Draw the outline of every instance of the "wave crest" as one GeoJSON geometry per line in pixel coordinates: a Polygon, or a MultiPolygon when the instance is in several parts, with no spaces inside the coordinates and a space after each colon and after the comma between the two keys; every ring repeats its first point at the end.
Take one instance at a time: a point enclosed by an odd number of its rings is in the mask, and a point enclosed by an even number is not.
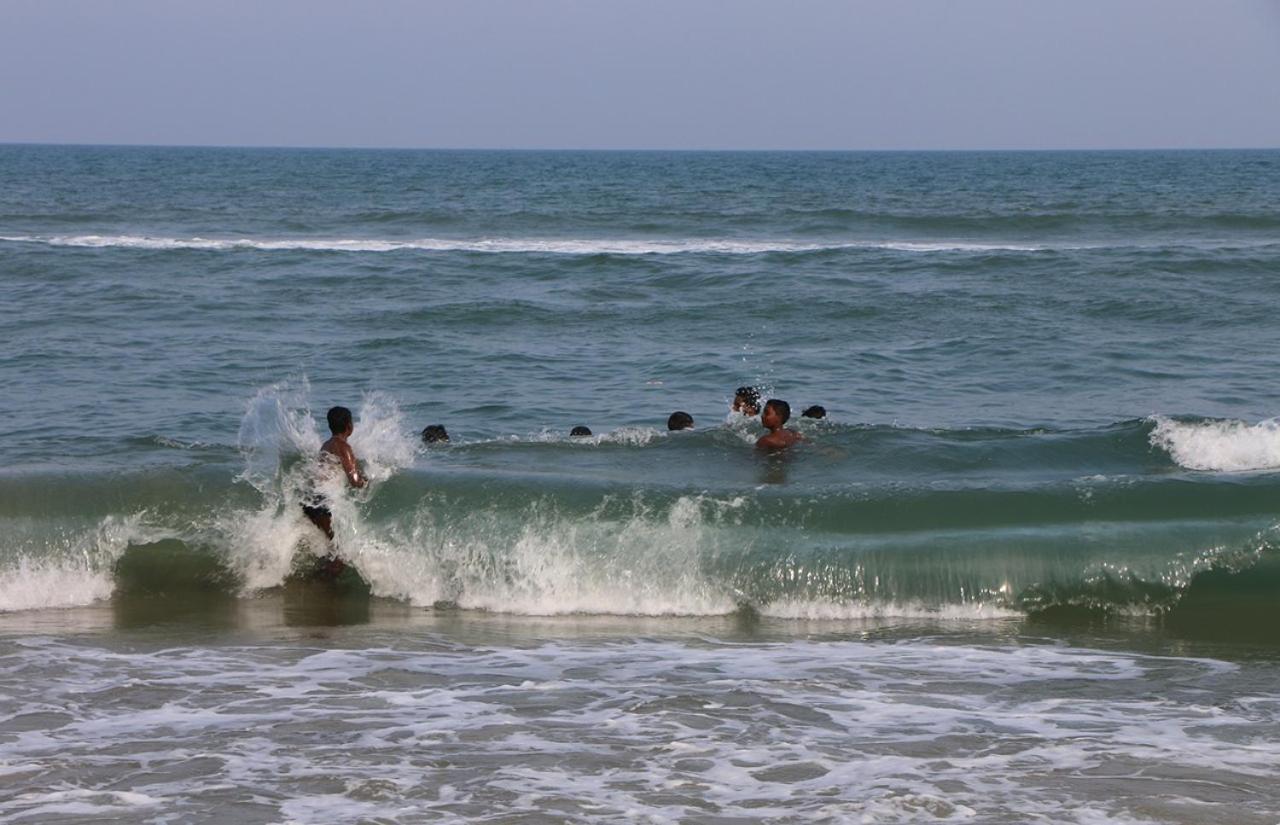
{"type": "Polygon", "coordinates": [[[1177,464],[1187,469],[1206,471],[1230,472],[1280,469],[1280,419],[1268,419],[1255,424],[1239,421],[1225,420],[1189,422],[1158,416],[1152,419],[1155,425],[1150,437],[1153,446],[1166,450],[1177,464]]]}

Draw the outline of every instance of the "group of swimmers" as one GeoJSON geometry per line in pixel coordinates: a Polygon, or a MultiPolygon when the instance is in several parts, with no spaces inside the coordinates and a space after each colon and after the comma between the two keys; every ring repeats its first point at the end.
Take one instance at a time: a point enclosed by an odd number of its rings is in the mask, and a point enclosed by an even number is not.
{"type": "MultiPolygon", "coordinates": [[[[764,413],[761,424],[771,431],[756,442],[760,448],[785,447],[800,439],[799,434],[784,427],[790,416],[790,404],[780,399],[770,399],[764,403],[764,413]],[[780,437],[769,440],[774,434],[780,437]]],[[[733,411],[752,418],[761,415],[760,394],[756,388],[747,386],[737,388],[732,407],[733,411]]],[[[694,429],[694,418],[686,411],[676,411],[669,416],[667,422],[668,432],[694,429]]],[[[438,423],[424,427],[421,433],[422,440],[426,445],[450,441],[446,428],[438,423]]],[[[800,414],[804,417],[818,419],[826,418],[826,409],[820,405],[814,405],[807,408],[800,414]]],[[[594,435],[588,426],[579,425],[571,428],[570,437],[589,437],[594,435]]]]}
{"type": "MultiPolygon", "coordinates": [[[[732,406],[732,410],[750,418],[760,416],[761,424],[768,432],[756,441],[757,448],[772,451],[784,449],[802,440],[801,434],[785,426],[791,415],[790,405],[785,400],[770,398],[761,407],[759,390],[749,385],[737,388],[732,406]]],[[[348,440],[354,431],[353,415],[347,407],[335,406],[326,415],[331,435],[320,448],[321,465],[335,472],[340,469],[351,487],[363,488],[368,480],[360,473],[356,457],[348,440]]],[[[334,537],[331,511],[323,494],[312,491],[301,504],[306,517],[332,541],[334,537]]],[[[668,417],[667,426],[669,432],[694,429],[694,418],[686,411],[675,411],[668,417]]],[[[448,442],[449,436],[444,425],[435,424],[423,428],[421,438],[425,444],[448,442]]],[[[802,412],[803,417],[821,419],[827,415],[824,407],[814,404],[802,412]]],[[[593,434],[588,427],[579,425],[570,430],[570,437],[588,437],[593,434]]]]}

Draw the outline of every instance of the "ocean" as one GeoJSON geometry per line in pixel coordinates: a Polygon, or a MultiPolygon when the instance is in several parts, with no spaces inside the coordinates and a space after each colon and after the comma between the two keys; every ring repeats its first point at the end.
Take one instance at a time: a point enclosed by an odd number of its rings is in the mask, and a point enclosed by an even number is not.
{"type": "Polygon", "coordinates": [[[7,822],[682,822],[1269,823],[1280,821],[1280,209],[1280,151],[863,153],[389,151],[0,145],[0,410],[6,423],[0,470],[0,820],[7,822]],[[371,484],[359,491],[314,477],[328,407],[354,410],[352,445],[371,484]],[[754,449],[760,422],[729,410],[739,385],[788,401],[803,442],[779,454],[754,449]],[[331,547],[298,506],[316,484],[328,485],[336,535],[331,547]],[[336,580],[314,575],[329,551],[349,566],[336,580]],[[691,413],[693,430],[666,431],[674,410],[691,413]],[[427,445],[418,433],[439,423],[451,440],[427,445]]]}

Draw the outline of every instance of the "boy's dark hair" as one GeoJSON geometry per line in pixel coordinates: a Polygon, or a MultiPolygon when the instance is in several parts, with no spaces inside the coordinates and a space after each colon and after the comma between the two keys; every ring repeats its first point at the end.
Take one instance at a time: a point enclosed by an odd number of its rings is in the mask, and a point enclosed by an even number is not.
{"type": "Polygon", "coordinates": [[[345,432],[352,424],[353,419],[351,411],[347,408],[342,406],[336,406],[329,409],[327,413],[327,420],[331,433],[335,435],[345,432]]]}
{"type": "Polygon", "coordinates": [[[591,430],[587,427],[583,425],[578,425],[573,428],[570,433],[570,437],[576,437],[591,436],[592,434],[591,430]]]}
{"type": "Polygon", "coordinates": [[[737,389],[735,393],[735,400],[742,399],[749,402],[754,406],[758,406],[760,399],[760,393],[756,388],[749,386],[742,386],[737,389]]]}
{"type": "Polygon", "coordinates": [[[668,431],[674,431],[688,429],[693,427],[694,421],[692,417],[689,413],[682,411],[675,411],[669,417],[667,423],[668,431]]]}
{"type": "Polygon", "coordinates": [[[803,417],[818,419],[823,419],[826,415],[826,411],[824,407],[820,405],[813,405],[801,412],[803,417]]]}
{"type": "Polygon", "coordinates": [[[450,439],[445,427],[436,423],[435,425],[429,425],[422,430],[421,436],[424,443],[448,442],[450,439]]]}
{"type": "Polygon", "coordinates": [[[769,399],[765,404],[764,409],[774,408],[777,412],[781,420],[784,425],[789,419],[790,415],[790,407],[787,401],[779,399],[769,399]]]}

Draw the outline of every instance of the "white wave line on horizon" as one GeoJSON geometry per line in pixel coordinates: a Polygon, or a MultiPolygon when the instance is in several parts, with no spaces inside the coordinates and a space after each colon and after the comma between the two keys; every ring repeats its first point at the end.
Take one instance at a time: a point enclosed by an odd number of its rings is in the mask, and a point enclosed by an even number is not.
{"type": "Polygon", "coordinates": [[[909,252],[975,251],[1021,251],[1030,252],[1079,247],[1066,247],[1041,244],[985,243],[962,241],[847,241],[811,242],[791,240],[673,239],[592,239],[492,238],[466,239],[429,238],[400,240],[384,239],[300,238],[178,238],[131,235],[79,235],[75,236],[0,236],[0,241],[86,248],[111,248],[221,250],[248,249],[270,251],[392,252],[399,251],[505,253],[652,255],[701,253],[712,254],[761,254],[775,252],[814,252],[844,249],[878,249],[909,252]]]}
{"type": "Polygon", "coordinates": [[[915,253],[962,252],[1038,252],[1101,249],[1189,248],[1232,249],[1272,245],[1240,242],[1112,243],[1101,242],[1055,243],[982,242],[955,240],[920,241],[916,240],[805,241],[784,239],[743,240],[690,238],[676,239],[471,238],[369,239],[319,238],[241,238],[165,237],[134,235],[91,235],[0,236],[0,242],[42,244],[52,246],[87,248],[126,248],[160,250],[203,250],[316,251],[377,253],[398,251],[593,255],[597,254],[626,255],[716,254],[735,255],[818,252],[851,249],[880,250],[915,253]]]}

